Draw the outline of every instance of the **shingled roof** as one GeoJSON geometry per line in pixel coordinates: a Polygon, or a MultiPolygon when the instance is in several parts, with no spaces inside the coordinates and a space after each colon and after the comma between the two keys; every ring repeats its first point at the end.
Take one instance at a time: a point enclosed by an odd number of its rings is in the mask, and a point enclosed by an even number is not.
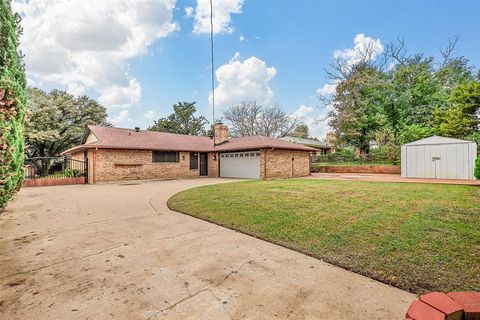
{"type": "Polygon", "coordinates": [[[185,135],[144,130],[137,131],[133,129],[98,126],[88,126],[84,134],[81,144],[63,152],[63,154],[69,154],[87,149],[115,149],[148,150],[183,151],[199,152],[232,151],[267,148],[286,149],[304,151],[314,151],[316,149],[274,138],[262,136],[252,136],[236,138],[230,138],[227,142],[214,146],[213,141],[210,137],[185,135]],[[87,139],[91,132],[95,137],[97,141],[87,142],[87,139]]]}

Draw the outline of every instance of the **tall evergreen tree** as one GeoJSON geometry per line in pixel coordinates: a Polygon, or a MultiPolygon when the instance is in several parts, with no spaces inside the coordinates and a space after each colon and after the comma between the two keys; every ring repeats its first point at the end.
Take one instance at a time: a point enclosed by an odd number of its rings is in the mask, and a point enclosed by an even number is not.
{"type": "Polygon", "coordinates": [[[0,0],[0,134],[0,179],[1,183],[0,196],[0,210],[4,208],[9,199],[13,196],[14,192],[19,189],[23,180],[24,144],[24,122],[26,103],[26,82],[23,63],[21,54],[18,49],[19,43],[19,36],[22,31],[20,24],[20,15],[12,13],[10,0],[0,0]]]}

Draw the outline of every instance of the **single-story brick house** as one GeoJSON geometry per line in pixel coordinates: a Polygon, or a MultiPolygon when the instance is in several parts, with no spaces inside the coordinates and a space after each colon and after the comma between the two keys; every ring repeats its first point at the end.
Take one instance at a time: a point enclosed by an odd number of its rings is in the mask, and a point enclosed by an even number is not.
{"type": "Polygon", "coordinates": [[[79,160],[88,159],[88,183],[94,183],[99,182],[144,179],[163,179],[188,178],[201,176],[216,177],[249,178],[265,179],[302,177],[310,175],[310,153],[317,150],[305,146],[274,138],[262,136],[252,136],[236,138],[228,138],[228,126],[221,124],[214,126],[215,137],[197,136],[184,135],[135,129],[131,129],[97,126],[87,126],[81,144],[63,152],[63,154],[79,160]]]}

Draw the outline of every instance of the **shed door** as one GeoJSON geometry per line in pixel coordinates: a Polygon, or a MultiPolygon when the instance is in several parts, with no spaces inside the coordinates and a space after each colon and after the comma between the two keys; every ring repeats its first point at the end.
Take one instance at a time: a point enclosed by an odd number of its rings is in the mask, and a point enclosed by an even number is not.
{"type": "Polygon", "coordinates": [[[220,156],[220,177],[243,178],[247,178],[260,179],[260,153],[259,149],[254,151],[237,152],[227,153],[222,153],[220,156]]]}

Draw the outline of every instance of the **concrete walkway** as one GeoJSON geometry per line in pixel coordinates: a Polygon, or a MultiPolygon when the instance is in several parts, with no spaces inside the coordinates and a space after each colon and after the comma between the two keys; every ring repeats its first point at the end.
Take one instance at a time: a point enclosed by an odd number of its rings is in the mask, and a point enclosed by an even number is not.
{"type": "Polygon", "coordinates": [[[169,210],[166,206],[167,199],[175,193],[196,186],[233,181],[217,179],[197,179],[138,183],[134,182],[120,185],[86,185],[28,188],[23,189],[0,217],[0,319],[273,319],[403,319],[408,306],[415,296],[411,294],[273,244],[169,210]]]}
{"type": "Polygon", "coordinates": [[[389,182],[418,183],[441,184],[466,185],[475,185],[480,186],[480,180],[471,180],[449,179],[432,179],[410,178],[403,178],[398,174],[387,174],[345,173],[313,173],[309,178],[332,180],[349,180],[372,181],[389,182]]]}

